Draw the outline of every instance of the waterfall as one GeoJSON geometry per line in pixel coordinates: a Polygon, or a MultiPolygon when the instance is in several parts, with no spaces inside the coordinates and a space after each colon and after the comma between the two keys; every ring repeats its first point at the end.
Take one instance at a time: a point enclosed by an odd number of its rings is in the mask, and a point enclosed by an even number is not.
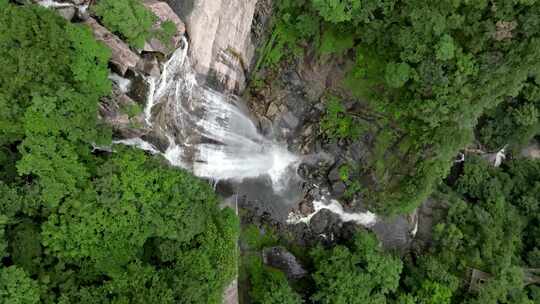
{"type": "MultiPolygon", "coordinates": [[[[296,167],[301,159],[287,150],[286,146],[278,143],[262,135],[249,115],[242,110],[241,103],[237,96],[218,92],[198,82],[188,56],[188,41],[183,37],[182,45],[163,66],[161,75],[157,77],[150,76],[146,79],[149,90],[144,111],[146,126],[151,129],[152,138],[166,143],[166,148],[159,148],[154,144],[142,138],[132,138],[113,141],[114,143],[134,146],[154,154],[161,154],[174,166],[189,170],[199,177],[211,179],[215,182],[222,180],[241,181],[245,179],[266,176],[270,178],[273,191],[285,197],[291,195],[289,186],[296,175],[296,167]]],[[[288,223],[309,222],[314,215],[321,210],[326,209],[338,215],[345,222],[352,221],[367,227],[373,226],[377,221],[377,216],[371,212],[355,213],[345,212],[337,200],[323,199],[313,202],[314,212],[306,217],[289,213],[288,223]]],[[[252,192],[264,192],[264,189],[256,189],[252,192]]]]}
{"type": "Polygon", "coordinates": [[[294,165],[300,160],[283,146],[261,135],[256,125],[240,107],[240,100],[236,96],[218,92],[204,85],[199,84],[187,54],[188,50],[187,40],[183,38],[182,45],[163,66],[162,73],[159,77],[147,77],[149,91],[144,111],[146,124],[152,129],[152,135],[165,140],[169,145],[162,152],[153,144],[140,138],[125,139],[114,142],[135,146],[155,154],[161,154],[172,164],[192,171],[196,176],[217,180],[240,180],[266,175],[270,177],[274,190],[279,191],[285,188],[288,179],[286,175],[297,174],[294,165]]]}

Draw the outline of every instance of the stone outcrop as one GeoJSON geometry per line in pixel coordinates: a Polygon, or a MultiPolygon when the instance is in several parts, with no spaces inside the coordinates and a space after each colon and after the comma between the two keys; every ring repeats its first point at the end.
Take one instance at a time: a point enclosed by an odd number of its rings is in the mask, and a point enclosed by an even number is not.
{"type": "Polygon", "coordinates": [[[111,49],[112,53],[110,61],[117,70],[120,75],[124,75],[128,69],[134,69],[137,65],[140,59],[138,55],[131,50],[127,44],[104,27],[99,24],[94,18],[88,18],[84,23],[88,25],[92,30],[96,39],[97,40],[102,42],[111,49]]]}
{"type": "Polygon", "coordinates": [[[185,25],[179,17],[174,12],[168,4],[164,2],[156,0],[143,0],[143,5],[155,14],[159,20],[154,26],[155,29],[160,28],[162,23],[166,21],[169,21],[175,24],[177,31],[170,41],[170,45],[166,45],[161,41],[155,37],[146,42],[143,49],[144,51],[153,52],[159,52],[167,56],[180,46],[182,36],[185,34],[185,25]]]}
{"type": "Polygon", "coordinates": [[[223,299],[222,303],[225,304],[236,304],[239,302],[238,289],[238,281],[239,280],[235,279],[224,289],[223,299]]]}
{"type": "Polygon", "coordinates": [[[520,151],[520,156],[527,158],[534,159],[540,159],[540,145],[537,141],[533,140],[529,145],[520,151]]]}
{"type": "Polygon", "coordinates": [[[111,97],[106,97],[102,99],[99,105],[99,117],[112,127],[115,137],[120,138],[127,138],[125,139],[140,137],[149,132],[144,127],[144,116],[140,113],[133,117],[131,117],[126,113],[124,113],[125,109],[135,104],[135,101],[125,94],[114,89],[111,97]]]}
{"type": "Polygon", "coordinates": [[[212,84],[229,91],[241,91],[245,88],[246,78],[250,63],[253,57],[255,48],[251,40],[251,28],[257,0],[167,0],[171,6],[186,24],[186,28],[190,41],[190,56],[197,72],[209,79],[212,84]]]}
{"type": "MultiPolygon", "coordinates": [[[[50,0],[32,0],[33,3],[40,5],[47,8],[55,9],[59,15],[69,21],[73,20],[77,16],[81,20],[86,20],[88,16],[88,7],[91,0],[62,0],[58,1],[50,0]]],[[[21,4],[26,4],[30,3],[30,0],[18,0],[17,2],[21,4]]]]}
{"type": "Polygon", "coordinates": [[[298,261],[294,255],[281,246],[271,247],[263,249],[263,259],[265,264],[272,267],[279,269],[285,273],[289,279],[297,279],[302,277],[306,275],[307,271],[303,267],[298,261]]]}

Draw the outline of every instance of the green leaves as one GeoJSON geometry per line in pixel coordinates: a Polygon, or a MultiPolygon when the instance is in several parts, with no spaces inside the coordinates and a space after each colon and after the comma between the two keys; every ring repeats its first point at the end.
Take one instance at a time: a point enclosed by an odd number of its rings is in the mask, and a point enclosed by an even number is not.
{"type": "MultiPolygon", "coordinates": [[[[0,117],[0,197],[0,257],[5,258],[0,266],[0,302],[20,304],[44,302],[65,304],[76,303],[221,303],[222,289],[233,277],[236,272],[238,221],[232,210],[218,210],[218,200],[210,186],[185,172],[167,167],[141,152],[117,147],[112,155],[91,153],[91,144],[110,144],[110,134],[97,123],[98,100],[110,92],[107,64],[110,51],[95,41],[88,28],[70,24],[49,10],[32,6],[22,6],[0,3],[2,10],[0,14],[0,62],[4,69],[0,76],[0,105],[4,107],[0,117]],[[20,176],[12,176],[15,166],[20,176]]],[[[174,31],[170,25],[164,24],[169,34],[174,31]]],[[[138,109],[129,109],[133,115],[138,109]]]]}
{"type": "Polygon", "coordinates": [[[303,302],[300,296],[289,286],[286,276],[280,271],[263,265],[262,260],[259,256],[252,256],[248,258],[247,265],[251,285],[250,296],[253,303],[260,304],[299,304],[303,302]]]}
{"type": "Polygon", "coordinates": [[[89,144],[98,141],[96,126],[97,118],[97,105],[99,98],[110,92],[107,63],[111,52],[95,41],[90,31],[85,27],[68,24],[65,20],[51,11],[34,6],[20,8],[10,5],[0,17],[0,25],[5,29],[0,36],[0,45],[6,46],[0,49],[0,64],[6,69],[0,78],[0,85],[5,89],[0,95],[0,104],[5,105],[5,110],[0,118],[0,125],[6,125],[3,142],[22,142],[18,148],[22,159],[16,163],[19,174],[38,177],[45,203],[50,207],[56,208],[65,196],[78,192],[76,188],[83,185],[88,176],[84,161],[90,152],[89,144]]]}
{"type": "Polygon", "coordinates": [[[426,280],[422,284],[421,288],[418,292],[417,298],[419,299],[419,303],[424,304],[451,304],[452,290],[446,286],[438,283],[426,280]]]}
{"type": "Polygon", "coordinates": [[[109,73],[107,66],[108,61],[111,55],[111,51],[103,45],[95,40],[89,28],[85,26],[76,25],[66,27],[66,33],[72,43],[73,51],[78,56],[74,56],[70,64],[70,68],[73,74],[73,79],[77,82],[77,86],[86,94],[91,94],[91,96],[101,97],[107,94],[111,91],[111,84],[107,77],[109,73]]]}
{"type": "Polygon", "coordinates": [[[121,156],[115,157],[99,169],[100,174],[94,182],[97,193],[92,193],[66,202],[64,215],[50,218],[44,229],[45,242],[62,256],[73,258],[90,258],[94,260],[98,269],[105,273],[121,271],[120,267],[135,259],[140,257],[140,251],[146,241],[152,237],[175,240],[181,242],[187,242],[204,231],[209,210],[216,208],[216,199],[209,188],[185,173],[166,169],[146,160],[143,153],[125,149],[121,156]],[[80,200],[84,205],[76,204],[80,200]]]}
{"type": "Polygon", "coordinates": [[[143,48],[144,44],[152,35],[152,27],[157,18],[152,12],[147,9],[137,0],[101,0],[93,8],[95,12],[101,19],[104,25],[110,30],[123,36],[128,42],[132,46],[139,49],[143,48]]]}
{"type": "Polygon", "coordinates": [[[404,86],[406,82],[410,79],[411,73],[412,71],[410,67],[407,63],[402,62],[400,63],[391,63],[387,64],[385,71],[385,78],[388,85],[393,88],[399,88],[404,86]]]}
{"type": "Polygon", "coordinates": [[[361,8],[361,1],[355,0],[312,0],[312,5],[324,19],[325,21],[330,22],[337,23],[349,21],[353,18],[354,13],[361,8]]]}
{"type": "Polygon", "coordinates": [[[35,304],[40,303],[39,287],[37,283],[33,280],[22,270],[16,266],[11,266],[9,267],[0,268],[0,302],[14,304],[35,304]]]}
{"type": "Polygon", "coordinates": [[[441,37],[441,38],[437,46],[436,53],[436,58],[443,61],[453,59],[454,57],[455,51],[455,47],[454,42],[451,36],[447,34],[446,34],[441,37]]]}
{"type": "Polygon", "coordinates": [[[172,37],[176,32],[176,25],[170,21],[163,22],[159,28],[155,30],[154,26],[158,19],[156,15],[142,4],[140,0],[100,0],[93,8],[96,15],[100,17],[101,21],[109,30],[122,36],[132,47],[140,49],[144,47],[145,42],[155,37],[161,41],[168,47],[172,37]]]}
{"type": "Polygon", "coordinates": [[[329,27],[323,32],[321,40],[321,44],[319,48],[319,52],[323,55],[332,54],[342,54],[346,51],[353,47],[354,43],[354,36],[349,32],[340,31],[335,28],[329,27]]]}
{"type": "Polygon", "coordinates": [[[331,95],[328,95],[326,115],[321,119],[320,125],[323,132],[331,139],[356,139],[361,134],[363,130],[362,126],[352,115],[348,114],[339,97],[331,95]]]}

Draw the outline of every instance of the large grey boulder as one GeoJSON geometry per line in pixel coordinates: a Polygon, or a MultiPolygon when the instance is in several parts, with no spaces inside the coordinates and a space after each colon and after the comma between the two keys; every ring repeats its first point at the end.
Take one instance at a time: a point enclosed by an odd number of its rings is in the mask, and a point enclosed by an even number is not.
{"type": "Polygon", "coordinates": [[[190,56],[197,72],[213,81],[221,89],[232,91],[241,91],[245,88],[246,78],[250,63],[253,57],[255,48],[251,40],[251,28],[257,0],[166,0],[185,23],[190,42],[190,56]]]}
{"type": "Polygon", "coordinates": [[[294,255],[281,246],[271,247],[263,249],[263,259],[265,264],[272,267],[276,268],[282,271],[286,274],[289,279],[297,279],[302,277],[306,275],[307,271],[303,267],[298,261],[294,255]]]}
{"type": "Polygon", "coordinates": [[[128,69],[134,69],[141,58],[130,49],[128,45],[104,27],[99,24],[94,18],[88,18],[84,23],[88,25],[92,29],[94,36],[97,40],[102,42],[111,49],[112,53],[110,61],[116,69],[119,74],[123,76],[128,69]]]}

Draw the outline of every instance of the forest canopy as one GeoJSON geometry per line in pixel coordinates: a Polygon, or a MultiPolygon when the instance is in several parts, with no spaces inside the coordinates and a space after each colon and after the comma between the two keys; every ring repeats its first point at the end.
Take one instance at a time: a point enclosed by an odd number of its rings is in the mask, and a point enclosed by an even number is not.
{"type": "MultiPolygon", "coordinates": [[[[540,37],[538,23],[540,5],[537,1],[501,0],[454,1],[342,0],[310,0],[300,1],[282,0],[277,2],[277,15],[274,20],[273,30],[261,62],[267,66],[276,66],[280,62],[303,57],[306,52],[306,45],[315,50],[319,61],[332,60],[345,54],[353,59],[345,84],[371,113],[372,127],[369,132],[375,135],[374,155],[370,167],[360,169],[368,172],[376,186],[369,188],[368,199],[378,211],[391,214],[409,212],[419,205],[449,172],[452,158],[473,140],[475,128],[480,120],[479,138],[492,149],[500,149],[507,144],[522,144],[530,139],[537,129],[536,85],[540,61],[540,37]],[[516,138],[510,139],[508,133],[511,128],[521,129],[516,138]],[[506,111],[513,111],[510,117],[502,117],[506,111]]],[[[332,125],[339,127],[352,116],[341,114],[332,125]]]]}
{"type": "Polygon", "coordinates": [[[0,61],[3,71],[0,76],[0,105],[3,109],[0,117],[0,303],[221,303],[222,291],[236,273],[238,221],[231,209],[218,209],[218,199],[209,185],[185,171],[171,168],[162,160],[152,158],[139,151],[115,146],[112,153],[93,153],[93,145],[111,145],[111,131],[97,120],[98,101],[111,92],[107,63],[111,52],[95,40],[88,27],[69,23],[52,11],[34,5],[16,6],[0,0],[0,61]]]}
{"type": "MultiPolygon", "coordinates": [[[[165,160],[131,148],[112,145],[112,130],[97,118],[100,101],[111,96],[112,85],[108,77],[111,52],[95,39],[87,26],[66,21],[51,10],[17,1],[0,0],[0,203],[0,303],[30,304],[39,303],[222,303],[223,289],[238,277],[239,287],[254,304],[310,303],[439,304],[540,304],[540,160],[521,158],[518,151],[538,134],[540,109],[540,2],[533,0],[276,0],[271,33],[258,64],[273,70],[309,55],[322,64],[340,57],[349,63],[343,84],[359,107],[349,107],[338,92],[326,92],[321,100],[326,106],[318,124],[326,140],[343,143],[367,135],[373,139],[368,164],[346,163],[337,169],[338,180],[347,187],[342,198],[353,204],[361,191],[363,202],[380,216],[410,213],[429,197],[438,205],[431,210],[427,240],[414,239],[417,232],[406,231],[414,240],[404,253],[386,249],[373,232],[332,220],[344,235],[318,233],[319,243],[293,243],[297,225],[280,236],[273,234],[285,225],[244,226],[239,246],[240,221],[230,208],[220,209],[219,199],[209,184],[180,169],[169,166],[165,160]],[[299,280],[266,262],[263,250],[280,246],[305,267],[299,280]],[[480,156],[464,153],[461,160],[452,159],[472,143],[490,152],[508,148],[508,159],[495,167],[480,156]]],[[[155,36],[166,41],[175,32],[168,22],[154,28],[156,17],[137,0],[100,0],[91,8],[95,18],[128,43],[134,52],[155,36]]],[[[255,220],[265,222],[265,215],[255,220]]]]}

